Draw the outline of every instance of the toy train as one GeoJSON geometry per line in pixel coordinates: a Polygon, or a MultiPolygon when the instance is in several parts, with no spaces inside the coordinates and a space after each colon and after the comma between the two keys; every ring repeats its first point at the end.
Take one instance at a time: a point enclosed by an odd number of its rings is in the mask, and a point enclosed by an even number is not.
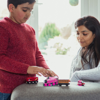
{"type": "Polygon", "coordinates": [[[58,78],[52,77],[48,77],[45,81],[44,79],[44,84],[42,85],[47,86],[51,86],[58,85],[58,78]]]}
{"type": "Polygon", "coordinates": [[[70,83],[69,84],[70,80],[69,79],[65,80],[64,79],[60,79],[59,81],[58,79],[59,86],[64,85],[68,86],[70,83]]]}
{"type": "Polygon", "coordinates": [[[26,83],[29,84],[37,84],[38,82],[38,77],[29,77],[27,78],[26,79],[26,83]]]}
{"type": "Polygon", "coordinates": [[[44,84],[42,85],[47,86],[51,86],[60,85],[58,86],[64,85],[68,86],[70,83],[69,84],[70,80],[65,79],[67,80],[60,80],[56,77],[48,77],[45,81],[44,79],[44,84]]]}
{"type": "Polygon", "coordinates": [[[82,80],[78,80],[78,84],[76,85],[80,86],[84,86],[85,84],[82,80]]]}
{"type": "MultiPolygon", "coordinates": [[[[70,80],[68,79],[58,79],[58,77],[47,77],[49,78],[45,79],[43,85],[46,86],[51,86],[60,85],[58,86],[64,85],[68,86],[70,84],[70,80]]],[[[38,82],[38,77],[29,77],[26,79],[26,83],[29,84],[37,84],[38,82]]],[[[85,84],[82,80],[78,80],[78,84],[76,85],[80,86],[84,86],[85,84]]]]}

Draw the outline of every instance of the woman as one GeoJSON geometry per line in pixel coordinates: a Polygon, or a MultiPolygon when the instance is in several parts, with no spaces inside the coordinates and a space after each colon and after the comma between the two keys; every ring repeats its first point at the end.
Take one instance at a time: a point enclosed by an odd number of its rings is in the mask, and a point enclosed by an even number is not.
{"type": "Polygon", "coordinates": [[[77,37],[77,39],[81,46],[80,50],[79,50],[77,55],[73,60],[71,68],[70,77],[71,75],[71,82],[77,82],[78,80],[91,81],[100,81],[100,61],[99,63],[100,59],[100,26],[99,22],[95,17],[91,16],[88,16],[81,18],[76,21],[75,26],[77,37]]]}

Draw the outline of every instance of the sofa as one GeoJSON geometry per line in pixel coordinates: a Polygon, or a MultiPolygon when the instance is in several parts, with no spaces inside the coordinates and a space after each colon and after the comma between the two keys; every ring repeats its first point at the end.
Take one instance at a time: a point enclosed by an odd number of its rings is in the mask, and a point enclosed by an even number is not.
{"type": "Polygon", "coordinates": [[[11,96],[11,100],[100,100],[100,83],[94,82],[85,82],[85,85],[83,86],[79,86],[78,87],[77,82],[70,82],[70,85],[68,86],[62,85],[61,87],[59,86],[52,86],[44,87],[42,82],[37,83],[39,84],[23,84],[19,86],[14,89],[11,96]]]}

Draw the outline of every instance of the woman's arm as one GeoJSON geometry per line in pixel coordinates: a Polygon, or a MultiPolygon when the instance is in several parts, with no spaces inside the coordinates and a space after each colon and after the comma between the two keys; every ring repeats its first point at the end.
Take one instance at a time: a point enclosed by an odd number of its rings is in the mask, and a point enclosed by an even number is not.
{"type": "Polygon", "coordinates": [[[81,62],[81,58],[80,54],[81,48],[80,48],[77,54],[72,61],[71,67],[70,70],[70,78],[71,78],[74,72],[80,70],[81,70],[82,66],[81,62]]]}
{"type": "Polygon", "coordinates": [[[85,70],[78,71],[74,72],[71,78],[71,82],[76,82],[81,79],[81,80],[92,81],[100,81],[100,61],[98,65],[96,68],[85,70]]]}

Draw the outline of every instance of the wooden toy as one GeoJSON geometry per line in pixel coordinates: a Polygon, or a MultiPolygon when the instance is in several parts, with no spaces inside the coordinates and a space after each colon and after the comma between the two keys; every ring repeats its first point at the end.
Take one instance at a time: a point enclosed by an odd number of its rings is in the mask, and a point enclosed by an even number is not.
{"type": "Polygon", "coordinates": [[[58,83],[59,86],[64,85],[68,86],[70,83],[69,84],[70,80],[68,79],[60,79],[59,78],[58,83]]]}
{"type": "Polygon", "coordinates": [[[53,86],[58,85],[58,78],[56,77],[48,77],[45,81],[44,79],[44,84],[42,85],[47,86],[53,86]]]}
{"type": "Polygon", "coordinates": [[[82,80],[78,80],[78,84],[76,85],[80,86],[84,86],[85,84],[82,80]]]}
{"type": "Polygon", "coordinates": [[[29,77],[26,79],[26,83],[29,84],[37,84],[38,82],[38,77],[29,77]]]}

